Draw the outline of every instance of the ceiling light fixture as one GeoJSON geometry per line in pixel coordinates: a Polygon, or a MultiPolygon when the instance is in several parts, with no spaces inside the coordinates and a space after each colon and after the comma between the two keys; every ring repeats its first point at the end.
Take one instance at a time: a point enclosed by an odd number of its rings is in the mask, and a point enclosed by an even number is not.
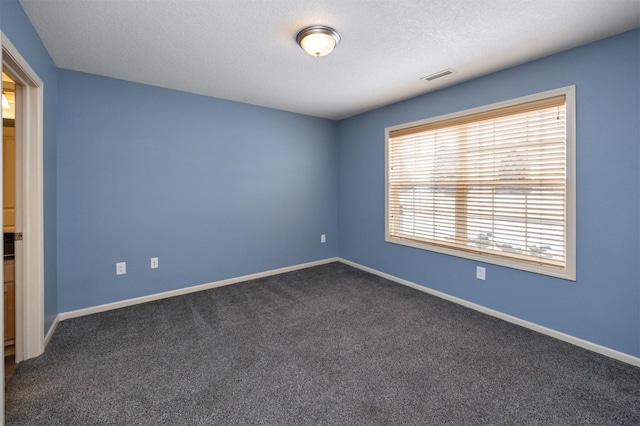
{"type": "Polygon", "coordinates": [[[332,28],[321,25],[314,25],[303,29],[297,34],[296,39],[301,48],[311,55],[316,57],[325,56],[332,52],[333,50],[338,44],[340,40],[340,35],[332,28]]]}

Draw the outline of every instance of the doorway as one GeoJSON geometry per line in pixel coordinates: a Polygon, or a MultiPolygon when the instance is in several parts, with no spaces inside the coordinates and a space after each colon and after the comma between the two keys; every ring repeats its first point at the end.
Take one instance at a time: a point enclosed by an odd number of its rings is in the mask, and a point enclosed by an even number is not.
{"type": "Polygon", "coordinates": [[[16,198],[15,231],[23,233],[23,240],[15,240],[15,358],[16,362],[38,356],[44,351],[44,241],[43,224],[44,210],[43,187],[43,82],[6,36],[0,32],[2,48],[2,72],[8,75],[15,83],[15,93],[16,105],[14,126],[15,132],[15,159],[16,198]]]}
{"type": "Polygon", "coordinates": [[[15,247],[16,187],[15,177],[16,167],[15,149],[16,83],[10,76],[2,72],[2,119],[3,123],[2,142],[3,221],[4,253],[3,263],[4,279],[4,338],[5,386],[11,378],[16,365],[15,352],[16,343],[15,292],[15,247]]]}

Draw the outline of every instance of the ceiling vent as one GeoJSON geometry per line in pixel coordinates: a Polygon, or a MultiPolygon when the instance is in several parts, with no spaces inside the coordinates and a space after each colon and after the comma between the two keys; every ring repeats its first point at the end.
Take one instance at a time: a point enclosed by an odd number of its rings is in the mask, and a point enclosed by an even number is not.
{"type": "Polygon", "coordinates": [[[451,74],[455,72],[453,69],[449,68],[444,70],[443,70],[427,76],[421,78],[422,80],[431,81],[445,76],[451,74]]]}

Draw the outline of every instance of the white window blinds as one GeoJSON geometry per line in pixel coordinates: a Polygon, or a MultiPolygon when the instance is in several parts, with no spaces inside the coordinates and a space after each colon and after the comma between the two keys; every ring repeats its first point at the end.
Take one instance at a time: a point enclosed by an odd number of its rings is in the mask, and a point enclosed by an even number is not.
{"type": "Polygon", "coordinates": [[[387,238],[393,241],[423,244],[559,270],[565,270],[567,261],[567,140],[566,95],[560,95],[510,106],[389,131],[387,147],[387,238]]]}

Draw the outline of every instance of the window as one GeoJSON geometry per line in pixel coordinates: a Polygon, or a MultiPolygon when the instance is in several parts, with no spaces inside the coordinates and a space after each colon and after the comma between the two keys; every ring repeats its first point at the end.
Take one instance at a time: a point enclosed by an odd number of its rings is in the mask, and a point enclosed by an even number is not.
{"type": "Polygon", "coordinates": [[[575,233],[574,122],[575,87],[565,88],[435,118],[393,127],[386,129],[386,241],[567,279],[575,280],[575,233]]]}

